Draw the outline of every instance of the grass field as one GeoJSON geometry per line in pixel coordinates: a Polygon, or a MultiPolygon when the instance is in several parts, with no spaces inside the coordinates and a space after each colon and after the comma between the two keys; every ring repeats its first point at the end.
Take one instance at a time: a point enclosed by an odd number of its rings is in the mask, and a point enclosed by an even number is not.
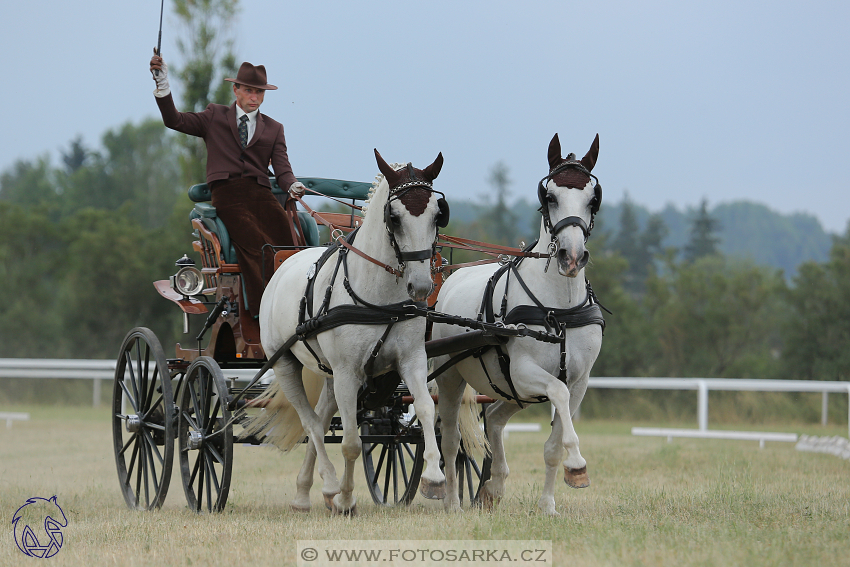
{"type": "MultiPolygon", "coordinates": [[[[576,424],[592,483],[589,489],[573,490],[560,482],[555,495],[561,518],[542,517],[535,510],[543,479],[542,444],[548,433],[548,423],[540,433],[513,433],[507,440],[511,470],[506,497],[494,512],[469,510],[459,515],[445,515],[440,502],[427,501],[418,496],[410,508],[376,508],[358,475],[358,515],[352,518],[332,516],[322,505],[318,487],[314,487],[314,508],[308,515],[288,511],[303,448],[287,456],[268,448],[236,446],[232,486],[226,510],[218,515],[197,515],[187,510],[177,466],[164,509],[149,513],[127,511],[117,485],[108,410],[75,407],[5,406],[0,411],[29,411],[32,418],[7,429],[0,423],[0,514],[7,529],[0,531],[0,565],[24,565],[34,561],[17,550],[12,533],[11,516],[28,498],[56,496],[68,519],[63,548],[50,560],[52,565],[218,565],[295,565],[297,541],[314,539],[385,540],[426,539],[553,540],[554,565],[598,566],[603,565],[850,565],[850,463],[830,455],[797,452],[790,443],[769,443],[761,451],[756,443],[631,437],[630,423],[584,419],[576,424]]],[[[827,427],[784,423],[766,429],[820,435],[846,435],[846,424],[827,427]]],[[[659,426],[695,427],[693,423],[655,424],[659,426]]],[[[337,445],[330,450],[340,471],[337,445]]]]}

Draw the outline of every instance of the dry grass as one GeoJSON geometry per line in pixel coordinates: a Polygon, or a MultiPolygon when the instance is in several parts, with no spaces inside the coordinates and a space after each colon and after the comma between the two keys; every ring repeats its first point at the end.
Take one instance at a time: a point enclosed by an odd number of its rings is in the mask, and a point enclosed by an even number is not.
{"type": "MultiPolygon", "coordinates": [[[[51,561],[53,565],[294,565],[297,539],[552,539],[556,565],[846,565],[848,561],[847,535],[850,527],[850,463],[829,455],[796,452],[791,444],[770,444],[760,451],[756,442],[723,442],[704,440],[675,440],[631,437],[628,423],[583,421],[577,425],[593,486],[577,492],[560,483],[555,496],[562,516],[554,519],[537,515],[536,504],[543,478],[542,443],[548,433],[513,433],[507,441],[512,472],[505,501],[492,513],[470,510],[460,515],[445,515],[439,503],[417,498],[408,509],[381,509],[373,505],[358,473],[358,517],[335,517],[325,510],[315,488],[313,512],[297,515],[287,509],[303,450],[287,455],[266,448],[236,447],[231,494],[224,514],[198,516],[186,510],[177,467],[164,509],[149,514],[126,510],[118,488],[107,409],[57,407],[4,407],[0,410],[30,411],[32,420],[0,428],[0,515],[6,516],[7,533],[0,536],[0,565],[20,565],[26,560],[15,546],[9,522],[14,511],[30,497],[56,495],[69,520],[63,548],[51,561]]],[[[818,435],[846,434],[845,427],[788,426],[788,430],[818,435]]]]}

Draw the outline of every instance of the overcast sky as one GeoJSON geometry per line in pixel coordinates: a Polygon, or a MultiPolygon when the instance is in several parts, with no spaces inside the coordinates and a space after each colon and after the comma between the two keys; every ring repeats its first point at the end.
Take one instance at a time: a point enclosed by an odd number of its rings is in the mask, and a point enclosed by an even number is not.
{"type": "MultiPolygon", "coordinates": [[[[658,211],[670,202],[680,208],[741,200],[761,202],[780,212],[807,212],[817,216],[828,231],[844,233],[848,219],[848,155],[850,151],[850,33],[850,1],[819,1],[565,1],[295,2],[244,0],[235,28],[237,58],[266,66],[270,82],[281,89],[268,93],[261,111],[284,123],[295,175],[371,181],[377,172],[372,151],[376,146],[387,160],[426,166],[442,151],[446,161],[436,187],[451,200],[475,199],[490,191],[489,172],[501,160],[508,168],[514,196],[534,200],[537,181],[547,173],[546,149],[553,134],[559,133],[564,151],[583,155],[598,132],[601,150],[596,169],[606,200],[620,201],[626,192],[633,201],[658,211]]],[[[47,153],[57,164],[59,153],[79,134],[90,148],[98,148],[104,131],[157,115],[148,63],[156,39],[160,4],[157,0],[65,2],[30,0],[3,4],[0,31],[6,54],[0,170],[47,153]]],[[[165,61],[180,65],[176,39],[181,30],[167,0],[162,49],[165,61]]],[[[172,83],[179,102],[181,85],[172,83]]]]}

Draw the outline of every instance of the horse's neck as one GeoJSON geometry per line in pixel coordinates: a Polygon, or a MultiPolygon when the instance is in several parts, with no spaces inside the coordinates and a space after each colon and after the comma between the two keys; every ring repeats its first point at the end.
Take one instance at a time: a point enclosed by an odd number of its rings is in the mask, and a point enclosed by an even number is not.
{"type": "Polygon", "coordinates": [[[375,259],[396,268],[395,251],[391,245],[384,221],[383,215],[388,196],[388,189],[386,181],[382,181],[380,186],[376,190],[367,207],[367,211],[362,224],[356,236],[355,247],[375,259]]]}
{"type": "MultiPolygon", "coordinates": [[[[557,258],[527,258],[522,261],[518,269],[520,276],[534,295],[544,306],[565,309],[582,304],[587,296],[584,267],[579,271],[576,277],[572,278],[561,275],[558,270],[557,258]],[[544,271],[548,260],[548,270],[544,271]]],[[[548,248],[551,238],[545,228],[541,227],[540,237],[537,244],[532,251],[545,255],[548,254],[548,248]]],[[[531,303],[524,290],[515,281],[510,292],[512,297],[517,298],[519,303],[526,304],[531,303]]]]}
{"type": "MultiPolygon", "coordinates": [[[[404,283],[381,267],[353,253],[348,253],[347,260],[350,268],[349,277],[355,291],[368,301],[379,301],[385,303],[392,301],[401,301],[408,298],[404,283]]],[[[356,235],[353,246],[371,258],[394,268],[398,268],[395,252],[391,245],[383,219],[383,213],[387,198],[388,191],[386,186],[377,188],[376,193],[370,201],[363,222],[356,235]]]]}

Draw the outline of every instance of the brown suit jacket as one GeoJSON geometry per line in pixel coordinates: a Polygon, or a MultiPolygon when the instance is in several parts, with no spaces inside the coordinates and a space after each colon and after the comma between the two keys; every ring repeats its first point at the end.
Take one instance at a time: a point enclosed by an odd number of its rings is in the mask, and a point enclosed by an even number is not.
{"type": "Polygon", "coordinates": [[[285,191],[296,181],[288,157],[283,127],[280,123],[258,112],[255,134],[246,148],[242,148],[237,130],[235,102],[229,106],[210,103],[203,112],[178,112],[170,94],[161,98],[156,98],[165,126],[180,132],[203,138],[207,149],[206,182],[242,177],[255,177],[259,184],[270,188],[268,165],[270,161],[279,185],[285,191]]]}

